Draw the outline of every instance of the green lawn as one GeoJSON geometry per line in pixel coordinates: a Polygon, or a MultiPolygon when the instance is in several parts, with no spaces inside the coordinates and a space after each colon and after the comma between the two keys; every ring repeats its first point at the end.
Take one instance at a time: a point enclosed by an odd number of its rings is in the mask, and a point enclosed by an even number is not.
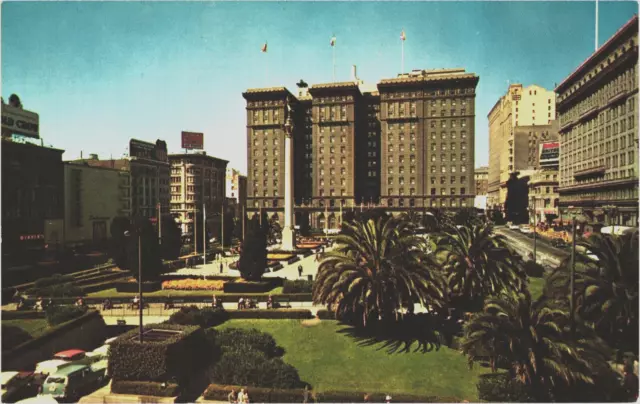
{"type": "MultiPolygon", "coordinates": [[[[219,291],[193,291],[171,290],[159,290],[159,291],[144,293],[144,296],[159,297],[168,297],[170,294],[172,298],[184,296],[197,296],[210,297],[214,294],[219,295],[223,295],[226,293],[219,291]]],[[[116,288],[111,288],[87,294],[87,297],[106,298],[125,298],[129,297],[133,298],[137,293],[129,293],[117,292],[116,288]]],[[[276,287],[269,292],[256,294],[245,294],[248,296],[257,296],[261,295],[265,296],[271,294],[273,295],[282,294],[282,287],[276,287]]]]}
{"type": "Polygon", "coordinates": [[[14,320],[2,320],[2,324],[10,326],[16,326],[22,329],[27,332],[34,338],[38,337],[45,332],[48,328],[48,324],[46,319],[16,319],[14,320]]]}
{"type": "Polygon", "coordinates": [[[531,294],[532,299],[536,299],[541,296],[543,292],[544,282],[544,278],[539,278],[529,277],[529,290],[531,294]]]}
{"type": "Polygon", "coordinates": [[[284,360],[297,368],[302,380],[311,384],[316,391],[341,390],[374,393],[403,393],[428,396],[452,396],[462,400],[477,401],[477,393],[476,386],[478,375],[487,372],[484,368],[476,365],[469,371],[466,358],[458,352],[442,346],[439,350],[425,353],[414,352],[404,353],[387,353],[381,344],[370,346],[359,346],[357,341],[337,331],[347,327],[334,321],[322,320],[318,325],[303,327],[300,320],[229,320],[218,328],[255,328],[273,335],[279,345],[286,349],[284,360]]]}

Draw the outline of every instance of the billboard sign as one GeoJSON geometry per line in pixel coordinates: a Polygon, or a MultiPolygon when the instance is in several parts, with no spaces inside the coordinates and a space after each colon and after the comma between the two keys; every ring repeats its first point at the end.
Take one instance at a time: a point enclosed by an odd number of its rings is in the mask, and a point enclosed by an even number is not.
{"type": "Polygon", "coordinates": [[[560,153],[559,146],[560,148],[559,142],[548,142],[540,144],[540,166],[551,165],[557,165],[559,161],[559,151],[560,153]]]}
{"type": "Polygon", "coordinates": [[[182,149],[195,150],[193,149],[199,150],[203,149],[203,133],[191,132],[182,131],[182,149]]]}
{"type": "Polygon", "coordinates": [[[152,143],[142,141],[131,138],[129,148],[129,155],[132,157],[148,159],[155,159],[155,151],[156,145],[152,143]]]}
{"type": "Polygon", "coordinates": [[[38,139],[39,137],[39,114],[6,104],[2,104],[2,134],[5,136],[9,136],[15,134],[38,139]]]}

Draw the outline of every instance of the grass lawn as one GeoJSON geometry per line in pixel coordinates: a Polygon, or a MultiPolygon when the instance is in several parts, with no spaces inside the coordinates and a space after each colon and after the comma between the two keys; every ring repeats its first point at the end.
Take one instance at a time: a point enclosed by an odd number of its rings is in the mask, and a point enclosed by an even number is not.
{"type": "Polygon", "coordinates": [[[318,325],[303,327],[300,320],[229,320],[218,328],[256,328],[272,335],[285,350],[284,360],[298,369],[301,379],[311,384],[316,391],[341,390],[374,393],[403,393],[428,396],[452,396],[462,400],[477,401],[477,391],[476,386],[478,375],[488,371],[477,365],[469,371],[466,358],[458,352],[443,346],[438,350],[425,353],[414,352],[404,353],[387,353],[381,344],[370,346],[359,346],[357,341],[337,331],[348,327],[331,320],[322,320],[318,325]]]}
{"type": "MultiPolygon", "coordinates": [[[[144,293],[144,296],[159,297],[168,297],[169,294],[173,298],[184,296],[201,296],[210,298],[213,294],[220,295],[224,295],[225,293],[221,291],[202,291],[166,290],[159,290],[159,291],[144,293]]],[[[117,292],[116,288],[111,288],[87,294],[87,297],[104,298],[125,298],[129,297],[133,298],[137,293],[129,293],[117,292]]],[[[251,297],[251,296],[265,296],[271,294],[273,295],[282,294],[283,287],[276,287],[269,292],[254,294],[249,293],[244,295],[251,297]]]]}
{"type": "Polygon", "coordinates": [[[17,319],[13,320],[2,320],[2,325],[15,326],[21,328],[28,333],[34,338],[36,338],[45,332],[48,328],[48,324],[46,319],[17,319]]]}
{"type": "Polygon", "coordinates": [[[529,283],[528,287],[531,294],[532,299],[536,299],[541,296],[543,292],[544,282],[544,278],[539,278],[529,277],[529,283]]]}

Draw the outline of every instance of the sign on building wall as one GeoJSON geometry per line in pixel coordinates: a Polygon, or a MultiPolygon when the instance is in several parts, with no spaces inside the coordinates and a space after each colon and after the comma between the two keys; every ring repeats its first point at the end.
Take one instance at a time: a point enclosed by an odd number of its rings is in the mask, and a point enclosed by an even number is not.
{"type": "Polygon", "coordinates": [[[135,139],[131,139],[129,147],[129,155],[132,157],[160,161],[168,161],[166,142],[159,140],[155,143],[146,142],[135,139]]]}
{"type": "Polygon", "coordinates": [[[540,144],[540,166],[551,165],[557,165],[559,160],[559,142],[546,142],[540,144]]]}
{"type": "Polygon", "coordinates": [[[196,149],[199,150],[203,149],[203,133],[190,132],[182,131],[182,148],[185,149],[192,150],[196,149]]]}
{"type": "Polygon", "coordinates": [[[32,138],[39,138],[39,117],[37,113],[25,110],[6,104],[2,104],[2,134],[5,136],[16,134],[32,138]]]}

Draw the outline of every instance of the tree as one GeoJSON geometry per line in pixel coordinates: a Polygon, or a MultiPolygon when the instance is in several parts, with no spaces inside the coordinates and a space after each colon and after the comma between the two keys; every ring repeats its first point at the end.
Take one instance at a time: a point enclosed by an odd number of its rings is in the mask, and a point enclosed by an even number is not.
{"type": "MultiPolygon", "coordinates": [[[[593,234],[586,240],[578,241],[579,250],[576,255],[575,293],[577,315],[585,321],[593,325],[597,333],[613,347],[638,354],[639,283],[638,232],[621,236],[598,234],[593,234]]],[[[570,260],[567,260],[550,274],[545,291],[551,298],[558,300],[568,307],[568,297],[570,293],[570,260]]]]}
{"type": "Polygon", "coordinates": [[[477,212],[475,208],[461,208],[454,214],[453,221],[454,225],[459,225],[469,227],[480,224],[482,222],[478,216],[477,212]]]}
{"type": "Polygon", "coordinates": [[[415,209],[411,209],[408,211],[406,211],[402,213],[402,220],[403,220],[414,230],[418,229],[418,228],[422,227],[422,215],[415,210],[415,209]]]}
{"type": "Polygon", "coordinates": [[[113,217],[110,227],[111,239],[111,256],[119,268],[124,269],[128,268],[127,248],[128,242],[125,236],[125,232],[130,230],[131,226],[129,218],[121,216],[113,217]]]}
{"type": "Polygon", "coordinates": [[[469,365],[488,357],[492,371],[496,371],[499,362],[509,364],[511,376],[521,383],[531,387],[531,391],[540,401],[551,401],[551,395],[557,384],[570,385],[577,383],[593,384],[595,376],[607,372],[609,367],[607,361],[610,353],[605,343],[601,340],[587,327],[581,327],[580,338],[573,342],[569,337],[569,317],[567,311],[554,307],[549,300],[543,299],[533,302],[527,291],[523,293],[504,292],[485,301],[483,312],[474,314],[464,328],[464,337],[460,349],[468,357],[469,365]]]}
{"type": "Polygon", "coordinates": [[[437,208],[431,208],[422,216],[422,224],[428,233],[431,233],[441,231],[448,226],[452,224],[452,219],[450,213],[443,209],[437,208]]]}
{"type": "Polygon", "coordinates": [[[528,223],[528,182],[527,178],[518,178],[519,172],[512,172],[506,183],[507,189],[507,193],[505,203],[506,219],[516,224],[521,224],[528,223]]]}
{"type": "Polygon", "coordinates": [[[399,309],[415,302],[440,308],[443,303],[443,282],[435,263],[425,252],[423,239],[413,234],[408,224],[401,219],[385,216],[374,219],[343,224],[343,231],[336,239],[337,245],[335,249],[326,253],[319,267],[317,278],[313,286],[313,300],[315,304],[327,304],[339,315],[362,313],[362,324],[366,326],[368,317],[378,315],[385,319],[398,314],[399,309]]]}
{"type": "Polygon", "coordinates": [[[461,304],[470,310],[477,310],[487,296],[496,294],[503,290],[510,290],[519,291],[524,287],[526,277],[523,270],[520,258],[509,249],[503,236],[495,234],[491,225],[485,224],[479,224],[471,227],[457,226],[449,226],[437,238],[436,256],[444,256],[443,267],[447,281],[450,297],[456,304],[461,304]]]}
{"type": "Polygon", "coordinates": [[[162,237],[161,250],[161,258],[168,260],[174,260],[179,258],[182,245],[182,232],[174,217],[170,215],[163,215],[161,222],[162,237]]]}
{"type": "Polygon", "coordinates": [[[243,279],[256,281],[261,279],[267,265],[267,228],[260,225],[259,218],[255,214],[251,221],[246,223],[245,234],[245,239],[242,244],[242,248],[239,261],[239,270],[243,279]]]}
{"type": "Polygon", "coordinates": [[[160,247],[158,241],[158,234],[149,220],[144,217],[135,217],[128,235],[128,257],[129,267],[133,272],[133,276],[138,279],[139,245],[140,240],[142,244],[141,252],[142,272],[143,281],[156,280],[162,272],[163,267],[161,261],[160,247]]]}

